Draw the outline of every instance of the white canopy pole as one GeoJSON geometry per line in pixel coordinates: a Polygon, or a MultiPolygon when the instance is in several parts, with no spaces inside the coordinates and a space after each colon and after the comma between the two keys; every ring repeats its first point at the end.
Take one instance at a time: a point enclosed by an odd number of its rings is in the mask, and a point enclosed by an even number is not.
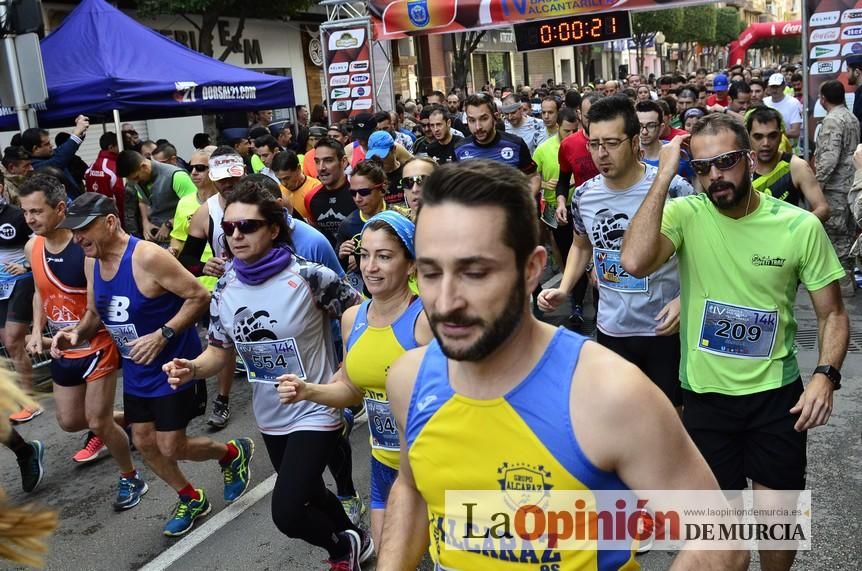
{"type": "Polygon", "coordinates": [[[118,145],[118,149],[121,153],[124,149],[124,143],[121,130],[121,122],[119,110],[115,109],[113,111],[113,116],[117,137],[118,145]]]}

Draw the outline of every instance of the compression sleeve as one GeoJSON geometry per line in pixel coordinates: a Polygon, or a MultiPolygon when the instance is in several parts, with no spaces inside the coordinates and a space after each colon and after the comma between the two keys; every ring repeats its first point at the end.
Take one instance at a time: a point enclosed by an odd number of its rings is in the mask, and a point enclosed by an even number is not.
{"type": "Polygon", "coordinates": [[[207,244],[206,239],[189,235],[186,240],[183,248],[178,259],[183,266],[191,272],[194,276],[198,277],[203,275],[203,268],[205,263],[201,261],[201,257],[207,244]]]}

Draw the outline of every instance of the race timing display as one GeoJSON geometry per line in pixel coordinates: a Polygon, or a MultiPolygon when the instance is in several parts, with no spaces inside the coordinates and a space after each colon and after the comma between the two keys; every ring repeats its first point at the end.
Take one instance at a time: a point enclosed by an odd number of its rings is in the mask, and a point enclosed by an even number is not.
{"type": "Polygon", "coordinates": [[[628,11],[598,13],[573,16],[551,20],[543,20],[518,24],[513,26],[517,48],[519,52],[573,45],[588,44],[630,38],[631,34],[630,16],[628,11]]]}

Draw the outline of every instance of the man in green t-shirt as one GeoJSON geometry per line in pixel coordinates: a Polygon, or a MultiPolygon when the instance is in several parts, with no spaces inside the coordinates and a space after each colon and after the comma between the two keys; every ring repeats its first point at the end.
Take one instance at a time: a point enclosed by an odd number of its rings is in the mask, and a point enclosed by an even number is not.
{"type": "MultiPolygon", "coordinates": [[[[691,164],[706,192],[665,203],[670,183],[679,166],[681,147],[690,136],[678,136],[661,150],[658,176],[626,233],[621,253],[623,269],[638,278],[650,274],[674,254],[678,257],[681,289],[681,380],[684,391],[683,420],[690,435],[710,465],[723,490],[740,490],[752,479],[754,489],[801,490],[805,485],[807,429],[825,424],[831,415],[833,391],[840,388],[840,368],[847,352],[849,325],[837,282],[844,272],[821,223],[813,214],[752,189],[751,174],[754,159],[745,127],[731,116],[714,114],[700,120],[690,133],[691,164]],[[799,282],[809,291],[817,317],[820,334],[819,365],[804,388],[796,358],[794,305],[799,282]]],[[[795,556],[795,550],[760,551],[763,568],[789,570],[795,556]]]]}

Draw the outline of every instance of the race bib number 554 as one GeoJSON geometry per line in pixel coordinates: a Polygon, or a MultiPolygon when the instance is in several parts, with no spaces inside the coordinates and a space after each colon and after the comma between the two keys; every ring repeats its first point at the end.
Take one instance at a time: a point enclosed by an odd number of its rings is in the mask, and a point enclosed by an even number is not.
{"type": "Polygon", "coordinates": [[[276,384],[279,376],[287,374],[293,374],[302,379],[307,376],[294,338],[288,338],[280,340],[237,343],[236,345],[238,352],[246,367],[248,382],[262,382],[276,384]]]}
{"type": "Polygon", "coordinates": [[[778,311],[752,308],[722,303],[707,299],[705,304],[700,339],[698,345],[699,350],[715,353],[730,357],[756,359],[767,359],[771,356],[778,328],[778,311]]]}

